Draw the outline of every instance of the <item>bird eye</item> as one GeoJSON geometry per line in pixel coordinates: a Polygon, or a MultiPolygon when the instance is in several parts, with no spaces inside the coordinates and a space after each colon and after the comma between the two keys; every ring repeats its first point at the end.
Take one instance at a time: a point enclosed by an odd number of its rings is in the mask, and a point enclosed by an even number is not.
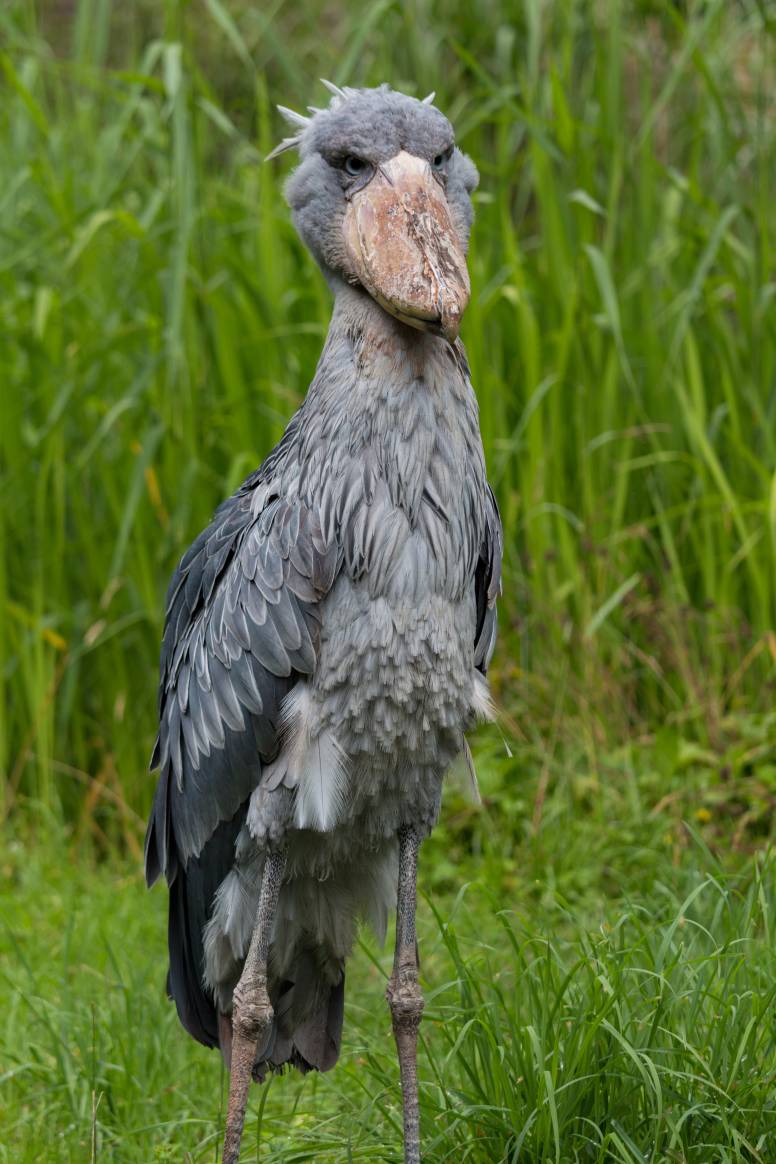
{"type": "Polygon", "coordinates": [[[445,164],[450,158],[452,155],[454,147],[452,145],[444,151],[438,154],[433,158],[432,163],[433,168],[438,170],[443,168],[445,164]]]}
{"type": "Polygon", "coordinates": [[[362,159],[353,155],[349,155],[343,160],[342,167],[347,174],[351,176],[356,176],[362,174],[368,164],[362,159]]]}

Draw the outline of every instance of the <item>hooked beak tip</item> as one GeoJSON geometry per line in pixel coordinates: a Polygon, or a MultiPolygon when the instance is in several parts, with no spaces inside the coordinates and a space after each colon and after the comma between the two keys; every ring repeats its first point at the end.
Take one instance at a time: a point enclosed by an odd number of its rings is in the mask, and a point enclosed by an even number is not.
{"type": "Polygon", "coordinates": [[[448,305],[447,309],[440,312],[441,326],[441,330],[444,337],[453,345],[459,334],[462,315],[462,309],[460,309],[458,303],[452,303],[448,305]]]}

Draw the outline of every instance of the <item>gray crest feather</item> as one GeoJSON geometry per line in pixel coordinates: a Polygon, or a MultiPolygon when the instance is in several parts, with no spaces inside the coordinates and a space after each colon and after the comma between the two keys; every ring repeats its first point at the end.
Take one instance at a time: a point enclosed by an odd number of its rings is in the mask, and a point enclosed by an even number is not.
{"type": "Polygon", "coordinates": [[[285,138],[265,157],[265,161],[269,161],[279,156],[285,152],[298,147],[300,139],[299,136],[285,138]]]}
{"type": "Polygon", "coordinates": [[[321,82],[328,91],[334,96],[343,100],[346,99],[346,92],[335,84],[321,77],[321,82]]]}
{"type": "Polygon", "coordinates": [[[303,132],[311,124],[311,118],[282,105],[278,105],[277,108],[282,117],[298,131],[292,136],[284,138],[266,157],[264,161],[270,161],[287,151],[298,147],[303,132]]]}
{"type": "Polygon", "coordinates": [[[291,109],[282,105],[277,105],[277,108],[283,118],[292,125],[297,127],[306,128],[310,123],[310,118],[291,109]]]}

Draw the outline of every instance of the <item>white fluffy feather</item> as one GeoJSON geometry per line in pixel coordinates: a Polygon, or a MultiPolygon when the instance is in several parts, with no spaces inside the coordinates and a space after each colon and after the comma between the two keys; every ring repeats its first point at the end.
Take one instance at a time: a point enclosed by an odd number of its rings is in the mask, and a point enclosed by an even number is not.
{"type": "Polygon", "coordinates": [[[315,707],[308,685],[299,683],[284,700],[280,726],[284,738],[283,751],[287,757],[288,776],[285,783],[296,785],[296,798],[294,822],[297,828],[307,828],[322,832],[330,831],[338,822],[345,806],[348,788],[347,758],[332,732],[316,723],[315,707]]]}
{"type": "Polygon", "coordinates": [[[474,759],[468,742],[464,736],[462,749],[466,767],[466,771],[468,778],[468,783],[467,787],[471,801],[476,805],[482,806],[482,799],[479,787],[474,759]]]}
{"type": "Polygon", "coordinates": [[[488,687],[487,681],[481,673],[476,672],[474,678],[472,701],[472,709],[478,722],[494,722],[497,717],[497,711],[488,687]]]}

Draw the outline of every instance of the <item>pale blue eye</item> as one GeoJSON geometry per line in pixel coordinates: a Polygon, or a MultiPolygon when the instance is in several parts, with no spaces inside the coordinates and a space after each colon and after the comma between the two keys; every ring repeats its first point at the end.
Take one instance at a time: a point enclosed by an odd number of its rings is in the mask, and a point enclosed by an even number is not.
{"type": "Polygon", "coordinates": [[[363,159],[350,155],[345,158],[343,164],[343,168],[348,175],[352,176],[356,176],[362,173],[366,167],[367,163],[363,159]]]}

